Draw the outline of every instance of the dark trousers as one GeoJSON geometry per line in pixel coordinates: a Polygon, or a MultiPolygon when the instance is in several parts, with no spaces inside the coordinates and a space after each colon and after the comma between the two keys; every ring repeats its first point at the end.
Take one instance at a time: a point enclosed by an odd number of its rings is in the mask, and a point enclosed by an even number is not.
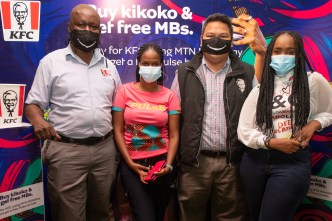
{"type": "MultiPolygon", "coordinates": [[[[138,176],[134,171],[129,168],[125,162],[121,162],[120,167],[120,174],[126,190],[129,199],[130,205],[136,221],[163,221],[166,209],[169,201],[170,195],[170,190],[171,174],[160,177],[148,184],[145,184],[141,182],[138,176]]],[[[160,157],[137,161],[136,162],[145,166],[154,165],[154,163],[161,159],[160,157]]]]}
{"type": "Polygon", "coordinates": [[[251,149],[248,148],[243,157],[240,170],[241,178],[243,183],[248,204],[251,221],[291,221],[297,208],[302,202],[307,193],[309,187],[311,174],[310,163],[310,154],[308,148],[302,149],[293,154],[285,154],[277,150],[251,149]]]}

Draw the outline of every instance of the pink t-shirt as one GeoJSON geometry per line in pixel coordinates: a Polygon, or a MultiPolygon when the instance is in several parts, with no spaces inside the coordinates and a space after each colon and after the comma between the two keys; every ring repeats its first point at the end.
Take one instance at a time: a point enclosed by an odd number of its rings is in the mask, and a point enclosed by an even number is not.
{"type": "Polygon", "coordinates": [[[135,83],[129,83],[123,85],[118,89],[112,109],[114,111],[124,111],[124,119],[125,123],[124,132],[125,141],[132,159],[139,159],[152,157],[167,153],[168,149],[168,116],[174,114],[180,114],[180,105],[176,93],[165,87],[161,87],[160,91],[152,92],[141,91],[134,86],[135,83]]]}

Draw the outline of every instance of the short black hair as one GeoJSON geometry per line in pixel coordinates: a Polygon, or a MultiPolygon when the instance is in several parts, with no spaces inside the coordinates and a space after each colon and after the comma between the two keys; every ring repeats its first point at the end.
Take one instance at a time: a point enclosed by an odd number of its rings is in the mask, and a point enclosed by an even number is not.
{"type": "Polygon", "coordinates": [[[233,37],[233,29],[230,17],[224,14],[216,13],[213,14],[208,16],[203,22],[201,34],[202,35],[204,34],[207,24],[211,22],[220,22],[226,24],[228,26],[230,33],[232,39],[233,37]]]}

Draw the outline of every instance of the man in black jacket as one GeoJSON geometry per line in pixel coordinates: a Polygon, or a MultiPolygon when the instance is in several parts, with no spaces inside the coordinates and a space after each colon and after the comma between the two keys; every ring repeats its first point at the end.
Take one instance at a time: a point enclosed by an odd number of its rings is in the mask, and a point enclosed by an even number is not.
{"type": "Polygon", "coordinates": [[[203,24],[201,39],[201,51],[188,62],[180,65],[171,88],[176,91],[181,101],[182,114],[181,119],[180,145],[179,152],[180,166],[178,180],[178,197],[180,208],[180,221],[206,221],[206,216],[215,221],[239,221],[244,219],[245,206],[239,178],[239,163],[241,159],[244,147],[237,137],[237,128],[239,116],[243,103],[253,87],[260,78],[266,49],[266,43],[257,23],[251,16],[244,14],[232,20],[226,15],[216,13],[208,17],[203,24]],[[257,80],[255,76],[255,68],[241,61],[232,50],[232,44],[246,44],[247,42],[256,55],[255,65],[257,80]],[[243,34],[244,38],[238,41],[233,41],[233,27],[236,32],[243,34]],[[232,27],[232,23],[237,26],[232,27]]]}

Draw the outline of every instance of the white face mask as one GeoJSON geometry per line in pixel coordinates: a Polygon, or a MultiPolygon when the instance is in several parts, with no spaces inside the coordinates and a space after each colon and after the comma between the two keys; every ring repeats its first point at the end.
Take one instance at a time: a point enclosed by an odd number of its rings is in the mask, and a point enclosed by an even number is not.
{"type": "Polygon", "coordinates": [[[144,80],[145,81],[148,83],[151,83],[157,81],[157,79],[161,77],[161,66],[140,66],[139,69],[139,73],[144,80]]]}

